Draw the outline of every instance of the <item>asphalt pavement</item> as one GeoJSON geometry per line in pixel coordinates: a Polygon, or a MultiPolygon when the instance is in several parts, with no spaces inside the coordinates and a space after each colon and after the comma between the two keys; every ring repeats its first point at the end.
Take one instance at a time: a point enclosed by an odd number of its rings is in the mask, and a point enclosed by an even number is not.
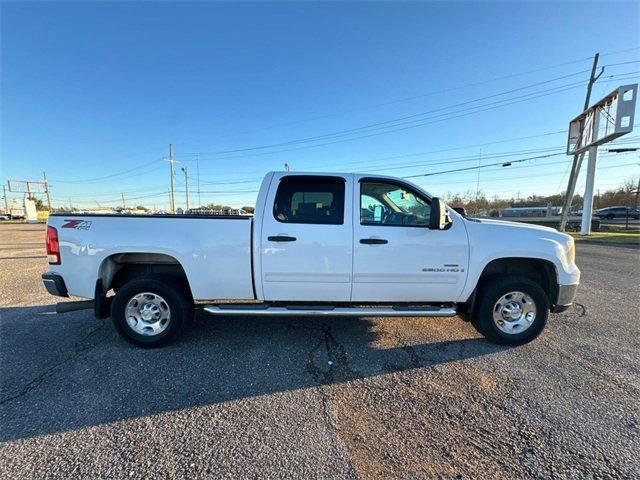
{"type": "Polygon", "coordinates": [[[578,262],[583,274],[577,305],[564,314],[552,315],[544,334],[531,344],[514,348],[498,347],[483,340],[470,325],[459,318],[266,319],[198,317],[193,328],[176,345],[154,350],[137,349],[119,338],[109,320],[96,320],[90,311],[53,315],[56,299],[44,292],[39,275],[47,269],[42,225],[0,225],[0,478],[185,478],[640,478],[640,249],[578,244],[578,262]]]}

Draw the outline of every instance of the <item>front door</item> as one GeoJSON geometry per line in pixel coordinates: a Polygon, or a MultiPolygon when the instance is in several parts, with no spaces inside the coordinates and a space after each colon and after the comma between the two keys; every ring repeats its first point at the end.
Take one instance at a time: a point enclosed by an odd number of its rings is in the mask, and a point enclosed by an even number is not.
{"type": "Polygon", "coordinates": [[[355,182],[354,209],[354,253],[352,301],[373,302],[410,302],[455,301],[462,291],[466,280],[468,264],[468,243],[466,231],[461,219],[455,218],[447,230],[429,230],[430,201],[427,196],[411,185],[401,181],[363,177],[355,182]]]}
{"type": "Polygon", "coordinates": [[[352,185],[350,176],[313,176],[290,174],[284,174],[279,178],[275,176],[266,201],[274,210],[265,209],[261,237],[262,286],[265,301],[349,301],[351,293],[352,259],[352,185]]]}

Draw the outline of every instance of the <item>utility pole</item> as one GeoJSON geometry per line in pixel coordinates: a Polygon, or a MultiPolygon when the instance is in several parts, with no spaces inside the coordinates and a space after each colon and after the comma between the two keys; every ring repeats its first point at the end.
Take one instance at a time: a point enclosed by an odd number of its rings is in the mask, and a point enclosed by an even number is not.
{"type": "Polygon", "coordinates": [[[125,206],[125,199],[124,194],[125,193],[121,192],[122,201],[122,205],[123,209],[127,208],[125,206]]]}
{"type": "Polygon", "coordinates": [[[170,175],[170,194],[171,212],[175,215],[175,203],[174,182],[174,171],[173,164],[174,162],[172,150],[172,146],[173,145],[169,144],[169,153],[170,175]]]}
{"type": "Polygon", "coordinates": [[[48,181],[46,176],[46,172],[43,172],[43,177],[45,185],[45,190],[47,197],[48,209],[50,213],[52,212],[51,199],[50,194],[48,181]]]}
{"type": "Polygon", "coordinates": [[[199,153],[197,153],[196,156],[197,179],[198,202],[198,208],[202,208],[201,196],[200,181],[199,160],[199,153]]]}
{"type": "Polygon", "coordinates": [[[481,162],[482,154],[482,150],[481,148],[479,152],[478,165],[477,183],[476,194],[476,207],[478,207],[478,203],[479,193],[480,187],[479,189],[480,181],[481,162]]]}
{"type": "MultiPolygon", "coordinates": [[[[561,220],[559,228],[560,231],[565,231],[566,224],[571,207],[577,180],[584,157],[584,153],[574,155],[564,203],[563,206],[561,220]]],[[[600,73],[596,76],[595,74],[597,67],[599,57],[599,53],[595,53],[590,78],[587,88],[586,96],[583,111],[589,107],[590,99],[593,85],[604,71],[604,67],[601,68],[600,73]]],[[[584,219],[584,210],[583,212],[583,221],[584,219]]]]}
{"type": "Polygon", "coordinates": [[[8,200],[7,199],[6,188],[3,184],[2,189],[3,187],[3,193],[5,208],[5,214],[9,214],[8,200]]]}
{"type": "Polygon", "coordinates": [[[186,204],[186,210],[189,210],[189,199],[188,180],[188,169],[186,166],[181,168],[184,174],[185,178],[185,184],[186,204]]]}

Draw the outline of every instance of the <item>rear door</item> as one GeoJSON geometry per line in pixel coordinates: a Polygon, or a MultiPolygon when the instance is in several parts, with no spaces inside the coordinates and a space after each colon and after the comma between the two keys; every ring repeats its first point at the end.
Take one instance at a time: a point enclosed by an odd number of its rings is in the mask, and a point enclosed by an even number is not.
{"type": "Polygon", "coordinates": [[[354,250],[352,302],[408,302],[455,301],[461,293],[466,280],[469,254],[468,238],[463,221],[456,216],[447,230],[432,230],[428,229],[430,213],[430,199],[410,184],[394,179],[355,177],[354,182],[354,250]]]}
{"type": "Polygon", "coordinates": [[[261,232],[261,277],[264,299],[270,301],[322,301],[333,302],[350,300],[352,268],[352,176],[301,175],[299,174],[275,174],[267,196],[261,232]]]}

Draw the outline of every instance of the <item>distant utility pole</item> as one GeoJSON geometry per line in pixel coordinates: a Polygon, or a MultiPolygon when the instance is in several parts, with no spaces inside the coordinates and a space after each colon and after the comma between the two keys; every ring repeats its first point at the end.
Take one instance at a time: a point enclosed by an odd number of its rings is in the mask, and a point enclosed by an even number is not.
{"type": "Polygon", "coordinates": [[[201,196],[200,181],[199,160],[199,153],[197,153],[196,156],[197,179],[198,202],[198,208],[202,207],[201,196]]]}
{"type": "Polygon", "coordinates": [[[5,208],[5,213],[8,214],[9,212],[8,201],[7,199],[6,188],[3,184],[2,189],[3,187],[3,193],[5,208]]]}
{"type": "Polygon", "coordinates": [[[122,205],[123,209],[126,208],[125,205],[125,199],[123,191],[121,194],[122,200],[122,205]]]}
{"type": "Polygon", "coordinates": [[[49,212],[53,211],[52,210],[50,193],[48,181],[46,176],[46,172],[43,172],[43,177],[45,186],[45,190],[47,198],[48,208],[49,212]]]}
{"type": "Polygon", "coordinates": [[[480,174],[481,166],[482,152],[481,148],[479,152],[478,165],[477,181],[476,198],[476,207],[478,204],[479,195],[480,187],[480,174]]]}
{"type": "Polygon", "coordinates": [[[173,145],[169,144],[169,153],[170,175],[170,194],[171,212],[175,214],[176,209],[175,206],[174,179],[174,171],[173,164],[174,162],[172,150],[172,146],[173,145]]]}
{"type": "Polygon", "coordinates": [[[188,169],[186,166],[181,168],[184,174],[185,178],[185,184],[186,204],[186,210],[189,210],[189,199],[188,180],[188,169]]]}
{"type": "MultiPolygon", "coordinates": [[[[584,157],[584,152],[579,154],[574,155],[565,198],[562,210],[562,214],[559,228],[560,232],[565,230],[566,224],[571,207],[577,180],[584,157]]],[[[599,57],[599,53],[595,53],[590,78],[587,88],[586,96],[583,111],[589,107],[590,99],[593,85],[597,79],[601,76],[604,71],[604,67],[601,68],[600,73],[596,76],[595,74],[597,67],[599,57]]],[[[593,163],[595,170],[595,160],[593,163]]]]}

